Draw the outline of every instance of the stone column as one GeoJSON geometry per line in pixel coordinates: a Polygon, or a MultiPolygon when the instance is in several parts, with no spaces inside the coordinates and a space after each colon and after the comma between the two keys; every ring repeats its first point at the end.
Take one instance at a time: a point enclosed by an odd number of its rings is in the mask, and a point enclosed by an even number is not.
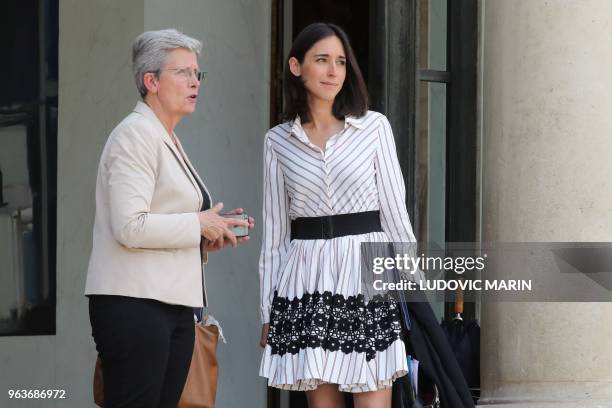
{"type": "MultiPolygon", "coordinates": [[[[602,0],[482,0],[481,18],[482,171],[482,241],[548,242],[553,241],[611,241],[612,234],[612,1],[602,0]]],[[[500,303],[482,305],[482,348],[481,352],[482,404],[504,406],[581,407],[612,406],[612,303],[500,303]]]]}

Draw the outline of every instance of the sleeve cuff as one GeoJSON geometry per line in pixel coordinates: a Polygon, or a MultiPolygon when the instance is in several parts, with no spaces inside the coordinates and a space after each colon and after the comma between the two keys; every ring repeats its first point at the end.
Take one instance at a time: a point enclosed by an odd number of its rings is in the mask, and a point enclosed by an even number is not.
{"type": "Polygon", "coordinates": [[[200,244],[202,239],[201,232],[200,222],[198,213],[190,213],[186,215],[193,217],[193,221],[190,221],[189,224],[192,225],[190,233],[192,236],[191,240],[192,239],[200,244]]]}
{"type": "Polygon", "coordinates": [[[269,323],[270,319],[270,313],[271,307],[269,306],[263,306],[265,307],[261,307],[260,311],[262,324],[264,324],[269,323]]]}

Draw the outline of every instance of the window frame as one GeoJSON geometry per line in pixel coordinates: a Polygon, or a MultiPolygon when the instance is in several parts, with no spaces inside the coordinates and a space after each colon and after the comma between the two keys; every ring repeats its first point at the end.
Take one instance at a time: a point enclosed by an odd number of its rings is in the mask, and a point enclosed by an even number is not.
{"type": "MultiPolygon", "coordinates": [[[[58,58],[59,2],[55,0],[48,0],[30,3],[33,18],[37,21],[37,34],[31,39],[36,50],[38,58],[32,80],[36,85],[36,97],[21,101],[16,101],[0,107],[0,127],[22,125],[26,126],[28,156],[29,186],[32,191],[32,214],[34,226],[34,237],[37,259],[36,264],[40,280],[38,288],[41,296],[41,303],[34,305],[31,310],[27,310],[25,302],[16,306],[15,315],[15,327],[10,323],[0,331],[0,337],[40,335],[56,335],[57,299],[57,269],[56,265],[57,217],[57,148],[58,58]]],[[[26,296],[25,282],[20,294],[26,296]]],[[[15,42],[12,46],[24,46],[24,43],[15,42]]]]}
{"type": "MultiPolygon", "coordinates": [[[[478,0],[447,0],[447,70],[420,69],[419,22],[420,11],[419,0],[390,0],[382,2],[371,0],[370,81],[369,85],[373,108],[387,115],[394,131],[399,159],[406,186],[406,203],[415,233],[420,230],[419,197],[419,103],[421,82],[446,83],[446,177],[445,242],[475,242],[477,225],[477,64],[478,0]]],[[[465,316],[472,319],[475,313],[473,304],[465,304],[465,316]]],[[[445,317],[453,316],[453,303],[447,302],[445,306],[445,317]]]]}

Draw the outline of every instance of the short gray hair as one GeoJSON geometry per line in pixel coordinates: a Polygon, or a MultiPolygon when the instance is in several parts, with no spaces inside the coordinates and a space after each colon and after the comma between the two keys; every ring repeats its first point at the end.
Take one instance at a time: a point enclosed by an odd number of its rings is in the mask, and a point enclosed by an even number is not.
{"type": "Polygon", "coordinates": [[[132,49],[132,66],[136,84],[141,97],[144,98],[148,92],[144,84],[143,74],[151,72],[156,73],[162,70],[165,64],[167,55],[170,51],[178,48],[182,48],[190,50],[199,55],[201,50],[201,42],[182,33],[175,29],[163,29],[165,30],[147,31],[139,35],[134,41],[132,49]]]}

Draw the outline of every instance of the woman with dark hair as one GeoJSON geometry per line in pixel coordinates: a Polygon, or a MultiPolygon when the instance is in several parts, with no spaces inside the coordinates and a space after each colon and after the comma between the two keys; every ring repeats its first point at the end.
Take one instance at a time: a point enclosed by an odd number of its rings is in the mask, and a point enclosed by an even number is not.
{"type": "Polygon", "coordinates": [[[341,391],[353,393],[356,408],[390,407],[392,382],[407,373],[406,351],[402,340],[399,305],[389,296],[370,296],[364,288],[360,268],[360,246],[361,242],[415,241],[405,204],[405,189],[390,125],[385,115],[367,110],[368,103],[366,87],[346,34],[334,24],[315,23],[305,28],[297,37],[290,52],[285,80],[287,122],[270,129],[264,141],[264,234],[260,260],[262,337],[261,344],[264,350],[260,371],[270,386],[291,390],[305,390],[310,407],[340,407],[344,406],[341,391]]]}

